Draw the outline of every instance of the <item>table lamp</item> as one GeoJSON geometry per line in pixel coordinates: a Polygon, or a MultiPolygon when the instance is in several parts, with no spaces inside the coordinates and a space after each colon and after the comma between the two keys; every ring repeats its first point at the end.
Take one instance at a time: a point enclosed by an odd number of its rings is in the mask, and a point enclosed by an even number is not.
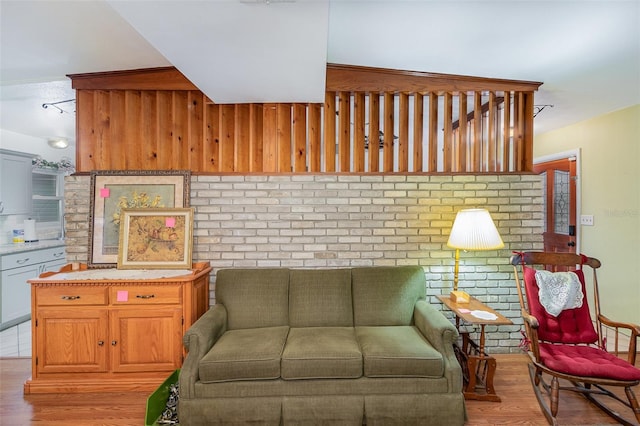
{"type": "Polygon", "coordinates": [[[454,277],[453,290],[450,294],[450,298],[457,303],[469,303],[470,297],[465,291],[458,291],[459,253],[460,250],[470,251],[471,250],[490,250],[503,248],[504,244],[487,209],[465,209],[458,212],[455,219],[447,244],[447,246],[456,249],[455,258],[454,277]]]}

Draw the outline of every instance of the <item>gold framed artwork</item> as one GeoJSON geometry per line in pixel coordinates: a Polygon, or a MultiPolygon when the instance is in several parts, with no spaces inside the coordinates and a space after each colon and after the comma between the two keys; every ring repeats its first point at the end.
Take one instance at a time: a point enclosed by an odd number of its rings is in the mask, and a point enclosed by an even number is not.
{"type": "Polygon", "coordinates": [[[117,265],[122,213],[123,209],[170,208],[185,208],[189,206],[190,186],[190,171],[178,170],[158,171],[154,170],[120,171],[108,170],[110,171],[92,171],[91,174],[88,267],[93,268],[104,268],[113,267],[117,265]]]}
{"type": "Polygon", "coordinates": [[[190,269],[192,265],[193,208],[159,209],[153,208],[151,209],[123,209],[119,232],[120,238],[117,265],[118,269],[190,269]]]}

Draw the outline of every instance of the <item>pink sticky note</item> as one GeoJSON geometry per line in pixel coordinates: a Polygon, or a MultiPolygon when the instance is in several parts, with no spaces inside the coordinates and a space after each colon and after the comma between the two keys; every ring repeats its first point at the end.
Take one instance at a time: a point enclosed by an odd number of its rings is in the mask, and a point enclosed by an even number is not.
{"type": "Polygon", "coordinates": [[[463,309],[458,309],[459,312],[463,314],[469,313],[472,312],[468,309],[462,308],[463,309]]]}
{"type": "Polygon", "coordinates": [[[101,188],[100,191],[100,197],[104,198],[108,198],[110,194],[110,189],[108,188],[101,188]]]}
{"type": "Polygon", "coordinates": [[[176,219],[173,217],[167,217],[165,220],[165,226],[169,228],[173,228],[175,227],[176,219]]]}
{"type": "Polygon", "coordinates": [[[128,291],[117,291],[117,296],[116,300],[119,302],[124,302],[128,301],[128,291]]]}

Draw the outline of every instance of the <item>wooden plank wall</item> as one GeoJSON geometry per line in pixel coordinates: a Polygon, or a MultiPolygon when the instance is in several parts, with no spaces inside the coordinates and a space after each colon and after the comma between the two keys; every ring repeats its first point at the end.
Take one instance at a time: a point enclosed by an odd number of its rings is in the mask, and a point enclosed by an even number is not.
{"type": "Polygon", "coordinates": [[[372,91],[363,76],[381,78],[379,69],[328,67],[326,96],[324,104],[216,104],[172,69],[165,70],[171,75],[154,73],[152,82],[131,73],[88,75],[71,76],[77,92],[77,149],[76,167],[79,172],[109,169],[188,169],[195,173],[332,173],[341,172],[364,173],[456,173],[513,172],[532,171],[533,87],[537,83],[501,81],[497,87],[491,79],[461,80],[467,77],[450,76],[449,86],[442,87],[442,75],[420,75],[421,90],[415,90],[414,74],[385,73],[372,91]],[[435,79],[438,84],[430,88],[426,83],[435,79]]]}

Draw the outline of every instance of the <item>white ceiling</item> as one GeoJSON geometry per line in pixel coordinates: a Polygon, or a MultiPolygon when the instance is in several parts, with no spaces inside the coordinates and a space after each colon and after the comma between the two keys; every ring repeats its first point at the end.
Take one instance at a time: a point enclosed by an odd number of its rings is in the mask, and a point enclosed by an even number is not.
{"type": "Polygon", "coordinates": [[[538,105],[552,104],[535,117],[535,133],[545,132],[612,111],[640,103],[640,0],[564,0],[552,1],[496,0],[351,1],[329,0],[165,0],[159,1],[117,0],[66,1],[0,0],[0,128],[44,139],[63,135],[75,141],[74,104],[60,104],[67,112],[41,108],[43,103],[73,99],[75,94],[66,75],[71,74],[155,67],[174,66],[217,103],[294,101],[323,102],[326,62],[335,63],[543,82],[534,102],[538,105]]]}

